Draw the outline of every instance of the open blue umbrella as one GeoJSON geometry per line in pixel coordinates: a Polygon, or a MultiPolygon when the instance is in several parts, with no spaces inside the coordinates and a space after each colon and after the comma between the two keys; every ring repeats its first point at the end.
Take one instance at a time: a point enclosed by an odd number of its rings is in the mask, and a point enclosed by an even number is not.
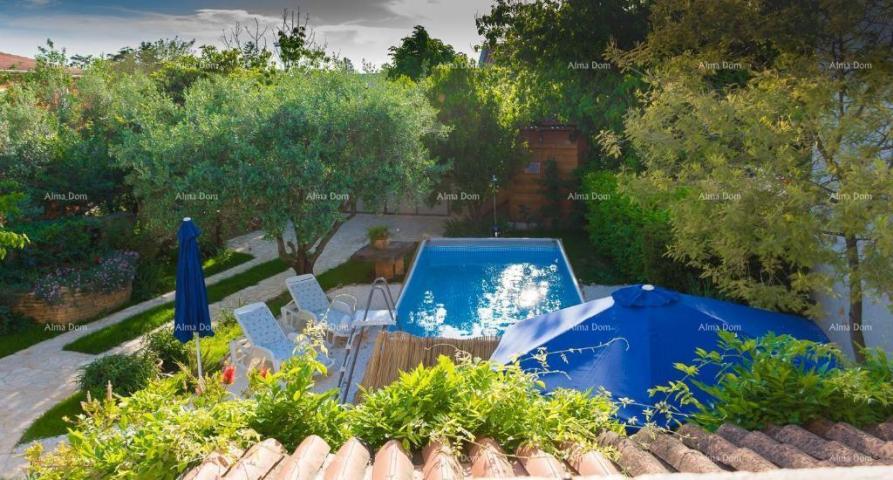
{"type": "MultiPolygon", "coordinates": [[[[819,342],[828,342],[827,338],[816,324],[804,318],[754,308],[714,299],[683,294],[650,285],[634,285],[616,291],[610,296],[518,322],[506,331],[491,359],[504,364],[516,357],[524,369],[543,369],[535,356],[541,348],[556,355],[548,357],[548,367],[557,371],[544,374],[542,378],[548,391],[560,387],[582,390],[605,388],[616,398],[626,397],[638,403],[622,407],[618,415],[626,421],[634,417],[642,421],[643,405],[655,402],[648,394],[648,388],[681,379],[682,374],[673,367],[676,362],[691,363],[697,349],[716,350],[718,341],[717,331],[726,330],[751,339],[771,332],[819,342]]],[[[699,379],[711,384],[715,372],[704,370],[699,379]]],[[[702,401],[708,400],[703,392],[693,388],[696,397],[702,401]]]]}
{"type": "Polygon", "coordinates": [[[200,345],[200,337],[213,335],[208,306],[207,296],[200,252],[198,246],[197,238],[202,233],[189,217],[185,217],[178,231],[179,250],[176,279],[174,330],[174,335],[179,341],[186,343],[191,339],[195,338],[199,382],[203,379],[200,345]]]}

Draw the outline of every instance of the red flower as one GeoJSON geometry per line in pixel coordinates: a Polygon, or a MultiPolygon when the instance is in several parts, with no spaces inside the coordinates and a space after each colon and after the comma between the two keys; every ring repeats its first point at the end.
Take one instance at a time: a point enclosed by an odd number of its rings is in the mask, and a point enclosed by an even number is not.
{"type": "Polygon", "coordinates": [[[235,365],[226,365],[223,370],[222,374],[222,378],[221,380],[223,384],[228,385],[232,385],[235,380],[235,365]]]}
{"type": "Polygon", "coordinates": [[[261,367],[258,373],[258,375],[262,378],[267,378],[270,374],[269,370],[266,366],[262,366],[264,367],[261,367]]]}

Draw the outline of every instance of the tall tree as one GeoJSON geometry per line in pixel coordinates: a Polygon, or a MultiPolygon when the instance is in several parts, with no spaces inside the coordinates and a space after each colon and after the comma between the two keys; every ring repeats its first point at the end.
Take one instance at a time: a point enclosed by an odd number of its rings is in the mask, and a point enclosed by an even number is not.
{"type": "Polygon", "coordinates": [[[481,217],[483,207],[488,198],[493,176],[503,186],[526,160],[527,152],[519,137],[516,122],[510,113],[502,111],[502,105],[497,99],[496,85],[492,82],[493,72],[488,69],[478,69],[463,59],[457,59],[454,63],[436,67],[425,82],[429,99],[438,110],[437,119],[450,129],[446,139],[435,139],[429,142],[432,153],[448,171],[439,190],[457,195],[459,201],[451,203],[456,209],[477,219],[481,217]]]}
{"type": "Polygon", "coordinates": [[[418,80],[430,74],[433,68],[438,65],[451,63],[456,59],[457,55],[452,46],[430,36],[424,27],[416,24],[411,35],[403,38],[399,46],[393,46],[388,49],[392,64],[387,67],[387,75],[390,80],[405,76],[413,80],[418,80]]]}
{"type": "Polygon", "coordinates": [[[291,10],[285,9],[282,16],[282,23],[275,33],[276,39],[274,43],[278,57],[283,66],[286,70],[303,64],[310,65],[318,65],[326,60],[325,47],[316,44],[315,33],[309,23],[309,14],[302,17],[299,10],[291,10]]]}
{"type": "MultiPolygon", "coordinates": [[[[599,132],[608,129],[621,129],[625,112],[636,103],[635,91],[645,86],[634,71],[620,72],[605,54],[611,45],[629,49],[644,39],[648,28],[647,18],[649,1],[631,0],[616,0],[593,2],[586,0],[533,0],[496,0],[489,12],[477,19],[478,32],[484,36],[489,60],[504,69],[510,103],[517,106],[520,116],[530,122],[552,119],[574,124],[591,143],[595,143],[599,132]]],[[[627,149],[621,159],[605,155],[598,149],[587,149],[588,161],[600,168],[614,168],[619,164],[636,165],[635,153],[627,149]]]]}
{"type": "Polygon", "coordinates": [[[183,215],[195,216],[201,222],[222,210],[242,221],[254,216],[277,242],[280,255],[300,273],[310,272],[343,217],[342,209],[349,200],[357,199],[374,204],[393,193],[424,193],[430,188],[433,165],[421,137],[438,132],[434,112],[417,88],[335,70],[276,76],[267,82],[252,82],[236,78],[219,78],[200,81],[188,91],[182,109],[160,98],[152,100],[133,121],[141,127],[130,134],[118,156],[134,173],[129,178],[147,216],[153,218],[160,231],[172,231],[172,225],[183,215]]]}
{"type": "Polygon", "coordinates": [[[893,70],[893,6],[883,1],[752,2],[729,0],[717,5],[697,1],[697,11],[681,7],[692,2],[665,0],[654,7],[656,12],[677,12],[669,17],[659,17],[647,43],[629,54],[632,61],[652,70],[652,91],[646,98],[645,107],[629,116],[625,130],[648,167],[638,183],[649,189],[676,188],[688,193],[671,198],[675,239],[669,253],[700,268],[728,293],[761,306],[819,313],[808,297],[814,292],[828,292],[834,279],[843,277],[849,290],[848,324],[857,357],[864,346],[862,304],[866,290],[876,295],[893,293],[893,239],[891,235],[893,187],[893,91],[888,80],[893,70]],[[723,69],[746,73],[735,82],[715,81],[723,69]],[[790,34],[806,21],[811,24],[797,42],[788,42],[790,34]],[[729,29],[723,19],[731,14],[742,20],[737,29],[729,29]],[[699,31],[683,36],[678,25],[701,25],[699,31]],[[830,265],[830,271],[816,267],[830,265]]]}

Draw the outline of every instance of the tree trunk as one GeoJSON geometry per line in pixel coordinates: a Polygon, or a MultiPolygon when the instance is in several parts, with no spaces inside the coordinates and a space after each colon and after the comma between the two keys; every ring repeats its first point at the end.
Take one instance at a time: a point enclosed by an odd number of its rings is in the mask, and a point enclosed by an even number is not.
{"type": "Polygon", "coordinates": [[[285,260],[283,261],[288,261],[288,255],[286,249],[284,237],[281,234],[276,236],[277,249],[277,253],[280,259],[285,260]]]}
{"type": "Polygon", "coordinates": [[[845,237],[846,245],[846,254],[849,270],[849,324],[851,341],[856,361],[861,362],[865,359],[862,351],[865,347],[862,322],[863,312],[863,301],[862,282],[860,268],[860,256],[858,248],[858,241],[854,235],[848,235],[845,237]]]}
{"type": "Polygon", "coordinates": [[[310,250],[314,243],[301,243],[297,245],[291,242],[286,242],[281,234],[276,237],[278,255],[280,259],[286,262],[294,269],[297,274],[302,274],[313,273],[313,268],[317,260],[329,242],[333,237],[343,222],[338,221],[334,223],[330,230],[319,240],[312,254],[310,250]]]}

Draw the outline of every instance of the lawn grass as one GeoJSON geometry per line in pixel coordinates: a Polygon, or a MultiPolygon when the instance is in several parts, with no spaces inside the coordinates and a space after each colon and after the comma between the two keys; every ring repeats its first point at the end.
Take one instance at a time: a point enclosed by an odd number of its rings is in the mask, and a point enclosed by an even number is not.
{"type": "Polygon", "coordinates": [[[67,418],[72,419],[83,412],[81,408],[81,402],[86,400],[84,392],[78,392],[57,404],[34,421],[23,434],[18,443],[23,444],[39,439],[52,437],[65,434],[70,424],[63,419],[67,418]]]}
{"type": "MultiPolygon", "coordinates": [[[[165,323],[173,320],[174,310],[174,302],[169,302],[128,318],[118,323],[84,336],[64,346],[64,350],[93,354],[99,354],[119,345],[124,342],[136,338],[157,328],[165,323]]],[[[247,287],[252,286],[263,280],[286,270],[289,266],[280,259],[273,259],[212,285],[207,288],[208,302],[214,303],[247,287]]]]}
{"type": "MultiPolygon", "coordinates": [[[[29,322],[24,329],[8,335],[0,336],[0,358],[4,357],[61,334],[65,331],[49,329],[44,325],[29,322]]],[[[249,254],[227,250],[216,256],[203,261],[203,269],[206,276],[214,275],[255,258],[249,254]]],[[[159,295],[175,289],[176,265],[171,265],[161,284],[165,287],[157,293],[159,295]]],[[[84,325],[141,302],[135,299],[115,309],[80,323],[84,325]]]]}
{"type": "MultiPolygon", "coordinates": [[[[231,250],[226,250],[221,253],[203,262],[203,270],[206,277],[219,273],[255,258],[248,254],[231,250]]],[[[153,297],[159,295],[172,291],[176,288],[176,262],[165,266],[161,282],[159,282],[162,287],[157,291],[153,297]]]]}

